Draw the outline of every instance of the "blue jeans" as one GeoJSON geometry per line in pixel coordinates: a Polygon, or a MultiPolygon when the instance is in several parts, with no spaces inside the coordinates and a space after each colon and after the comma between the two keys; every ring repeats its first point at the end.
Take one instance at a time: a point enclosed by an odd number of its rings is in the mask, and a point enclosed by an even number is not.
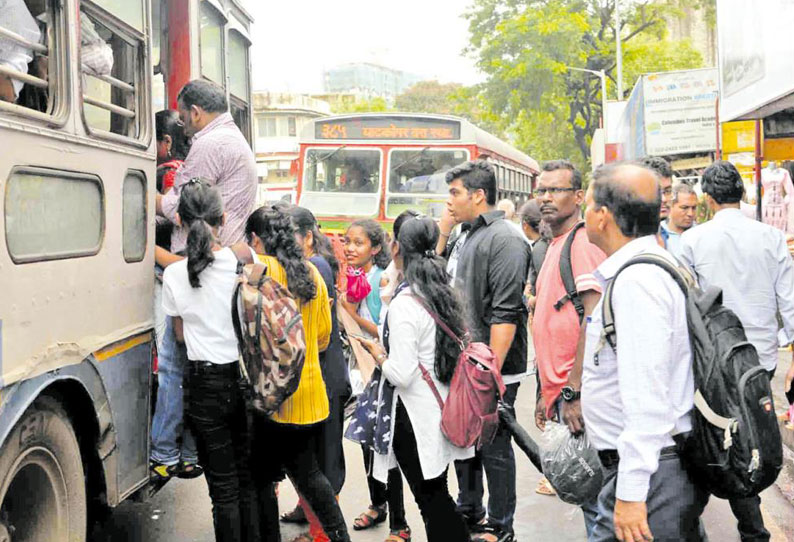
{"type": "Polygon", "coordinates": [[[198,463],[198,456],[195,440],[191,432],[183,423],[184,412],[183,391],[183,380],[187,359],[185,344],[178,344],[175,337],[171,317],[166,317],[166,326],[161,348],[158,352],[158,387],[157,398],[152,425],[152,443],[150,456],[152,460],[167,465],[177,464],[180,460],[190,463],[198,463]]]}
{"type": "MultiPolygon", "coordinates": [[[[513,533],[513,522],[516,505],[516,469],[515,458],[511,442],[511,432],[500,424],[493,442],[482,447],[473,458],[456,462],[455,466],[459,487],[457,510],[473,522],[485,517],[486,512],[482,503],[484,492],[483,469],[486,475],[489,491],[489,499],[487,513],[489,523],[508,533],[513,533]]],[[[516,399],[519,382],[505,386],[507,387],[502,401],[512,409],[516,399]]]]}

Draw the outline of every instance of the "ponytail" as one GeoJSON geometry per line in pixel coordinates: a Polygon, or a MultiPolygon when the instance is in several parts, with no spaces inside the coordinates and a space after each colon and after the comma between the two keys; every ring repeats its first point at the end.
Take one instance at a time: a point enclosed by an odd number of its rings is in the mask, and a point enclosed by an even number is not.
{"type": "MultiPolygon", "coordinates": [[[[460,339],[465,335],[465,326],[463,320],[463,306],[458,294],[450,285],[444,260],[436,254],[435,249],[440,233],[437,223],[428,217],[419,216],[414,219],[405,221],[400,227],[398,239],[400,252],[403,258],[404,276],[414,293],[424,299],[427,304],[460,339]]],[[[440,326],[436,327],[435,373],[440,382],[447,384],[451,381],[460,352],[460,345],[445,333],[440,326]]]]}
{"type": "Polygon", "coordinates": [[[199,277],[200,273],[212,264],[215,260],[212,249],[213,245],[216,241],[212,228],[221,225],[223,220],[223,205],[219,192],[205,181],[198,179],[192,179],[181,188],[178,212],[184,226],[188,228],[187,249],[187,268],[190,285],[194,288],[201,287],[199,277]]]}

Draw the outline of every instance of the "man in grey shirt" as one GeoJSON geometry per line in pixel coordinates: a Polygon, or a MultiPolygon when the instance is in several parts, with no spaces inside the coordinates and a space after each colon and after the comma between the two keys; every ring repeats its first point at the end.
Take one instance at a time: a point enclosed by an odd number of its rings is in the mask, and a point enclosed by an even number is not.
{"type": "MultiPolygon", "coordinates": [[[[702,289],[714,285],[723,291],[723,304],[734,312],[743,324],[748,340],[756,347],[761,365],[772,375],[776,370],[778,347],[778,312],[782,320],[784,333],[789,343],[794,337],[794,267],[782,232],[773,227],[746,217],[740,210],[740,203],[744,190],[743,180],[734,165],[725,161],[718,161],[707,168],[702,177],[701,185],[709,206],[716,213],[711,221],[685,232],[681,237],[681,259],[695,274],[702,289]]],[[[737,520],[742,541],[768,541],[771,534],[765,529],[760,509],[760,496],[731,500],[730,505],[737,520]]]]}

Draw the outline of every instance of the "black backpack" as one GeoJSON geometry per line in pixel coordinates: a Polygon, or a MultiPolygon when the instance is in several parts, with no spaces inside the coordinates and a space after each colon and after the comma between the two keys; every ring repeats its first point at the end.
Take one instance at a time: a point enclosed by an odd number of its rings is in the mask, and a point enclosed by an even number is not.
{"type": "Polygon", "coordinates": [[[563,297],[554,304],[555,310],[560,311],[565,304],[570,301],[573,305],[577,313],[580,325],[582,323],[585,313],[584,305],[576,289],[575,278],[573,274],[571,257],[572,245],[579,230],[586,225],[584,222],[579,222],[573,228],[569,236],[567,237],[560,256],[560,274],[566,293],[563,297]]]}
{"type": "MultiPolygon", "coordinates": [[[[713,287],[703,291],[699,289],[691,275],[660,255],[642,254],[631,259],[618,270],[615,277],[628,266],[642,263],[656,265],[669,273],[685,293],[687,318],[693,357],[693,371],[695,387],[695,407],[692,412],[693,429],[683,445],[682,459],[694,482],[715,496],[722,498],[746,497],[756,495],[774,482],[782,466],[782,445],[768,373],[759,363],[757,352],[747,339],[741,322],[731,310],[723,306],[721,290],[713,287]]],[[[617,343],[611,298],[615,281],[614,277],[607,286],[602,307],[604,338],[614,350],[617,343]]]]}

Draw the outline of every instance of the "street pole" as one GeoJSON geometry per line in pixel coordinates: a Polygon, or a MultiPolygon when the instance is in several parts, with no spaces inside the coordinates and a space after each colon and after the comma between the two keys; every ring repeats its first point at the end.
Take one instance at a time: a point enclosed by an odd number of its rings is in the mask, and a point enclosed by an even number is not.
{"type": "Polygon", "coordinates": [[[622,65],[621,25],[620,8],[620,0],[615,0],[616,33],[617,76],[617,99],[621,102],[623,99],[622,65]]]}
{"type": "Polygon", "coordinates": [[[598,71],[588,69],[565,66],[566,70],[584,72],[598,76],[601,80],[602,108],[602,117],[601,121],[603,129],[606,129],[607,96],[606,85],[606,74],[603,69],[598,71]]]}

